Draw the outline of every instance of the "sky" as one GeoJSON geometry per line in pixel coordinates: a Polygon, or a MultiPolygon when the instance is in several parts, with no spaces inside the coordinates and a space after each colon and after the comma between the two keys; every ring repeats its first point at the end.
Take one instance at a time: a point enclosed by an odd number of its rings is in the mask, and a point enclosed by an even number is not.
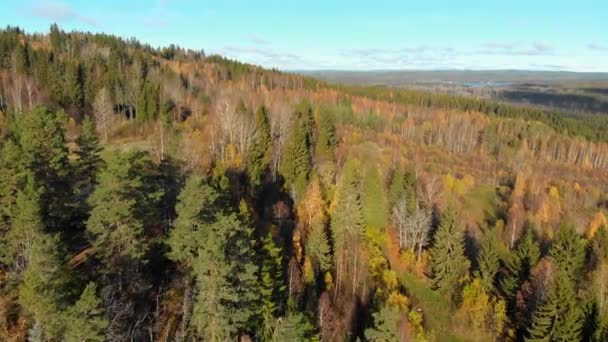
{"type": "Polygon", "coordinates": [[[197,50],[203,49],[207,54],[217,53],[246,62],[287,70],[304,70],[327,69],[337,70],[440,69],[510,69],[608,72],[608,1],[604,0],[415,0],[373,0],[369,1],[343,0],[110,0],[99,1],[84,0],[0,0],[0,25],[19,26],[29,32],[46,32],[54,21],[67,31],[73,30],[110,33],[124,37],[134,37],[155,47],[173,44],[197,50]]]}

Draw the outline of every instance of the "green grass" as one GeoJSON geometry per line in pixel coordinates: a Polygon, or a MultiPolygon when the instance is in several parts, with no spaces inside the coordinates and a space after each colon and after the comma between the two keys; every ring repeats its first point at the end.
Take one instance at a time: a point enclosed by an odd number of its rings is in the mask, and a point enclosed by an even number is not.
{"type": "Polygon", "coordinates": [[[465,196],[463,206],[463,211],[464,217],[472,222],[480,223],[486,221],[494,221],[497,219],[496,204],[498,200],[497,197],[495,187],[491,185],[478,185],[470,193],[465,196]]]}
{"type": "Polygon", "coordinates": [[[404,272],[399,275],[399,279],[403,286],[406,288],[412,302],[413,310],[419,307],[423,310],[425,325],[429,331],[433,331],[438,341],[457,342],[465,341],[463,339],[452,334],[450,330],[450,322],[453,313],[449,303],[438,293],[432,290],[424,281],[419,279],[411,273],[404,272]]]}

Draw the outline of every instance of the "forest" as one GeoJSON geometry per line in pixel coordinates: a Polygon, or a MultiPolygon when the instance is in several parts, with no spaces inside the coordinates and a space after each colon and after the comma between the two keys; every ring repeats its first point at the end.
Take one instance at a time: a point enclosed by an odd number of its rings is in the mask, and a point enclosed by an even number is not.
{"type": "Polygon", "coordinates": [[[29,34],[15,26],[0,30],[0,341],[608,341],[608,118],[600,116],[566,115],[545,110],[411,90],[331,84],[307,77],[252,65],[172,45],[160,48],[106,34],[62,30],[54,23],[47,34],[29,34]]]}

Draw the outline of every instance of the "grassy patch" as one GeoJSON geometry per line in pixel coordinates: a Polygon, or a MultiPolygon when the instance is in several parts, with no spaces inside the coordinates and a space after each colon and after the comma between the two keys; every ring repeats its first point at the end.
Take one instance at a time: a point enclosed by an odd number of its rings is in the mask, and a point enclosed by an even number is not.
{"type": "Polygon", "coordinates": [[[427,283],[420,279],[410,272],[401,272],[398,279],[407,290],[413,305],[413,309],[420,308],[424,315],[424,319],[428,330],[434,332],[439,341],[450,341],[455,342],[464,341],[463,339],[455,335],[450,331],[452,312],[450,305],[440,294],[432,290],[427,283]]]}

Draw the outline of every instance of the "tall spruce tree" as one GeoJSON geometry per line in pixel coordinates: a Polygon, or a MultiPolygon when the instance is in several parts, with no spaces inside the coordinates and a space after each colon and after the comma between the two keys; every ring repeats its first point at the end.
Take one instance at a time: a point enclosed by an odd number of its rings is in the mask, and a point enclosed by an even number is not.
{"type": "Polygon", "coordinates": [[[580,341],[583,324],[583,315],[581,309],[578,304],[576,295],[569,275],[563,271],[559,271],[557,278],[549,290],[549,294],[538,308],[534,314],[532,324],[528,331],[527,342],[553,341],[580,341]]]}
{"type": "Polygon", "coordinates": [[[308,125],[306,118],[299,115],[296,115],[292,124],[291,133],[286,143],[285,148],[281,162],[280,169],[281,173],[285,180],[285,185],[291,192],[295,200],[304,193],[308,179],[310,167],[310,154],[309,150],[310,144],[310,135],[308,125]]]}
{"type": "Polygon", "coordinates": [[[493,292],[495,289],[495,280],[500,267],[500,257],[498,254],[498,239],[494,231],[489,231],[483,239],[477,259],[478,269],[478,274],[484,288],[488,292],[493,292]]]}
{"type": "Polygon", "coordinates": [[[68,154],[64,134],[65,114],[61,112],[55,113],[43,107],[38,107],[33,110],[20,115],[16,124],[17,128],[15,134],[21,150],[22,161],[25,167],[33,172],[35,181],[44,190],[41,194],[41,214],[46,227],[52,232],[68,229],[72,211],[69,209],[73,202],[72,176],[73,172],[68,160],[68,154]]]}
{"type": "Polygon", "coordinates": [[[266,107],[262,106],[256,111],[255,117],[256,131],[256,137],[248,155],[248,171],[251,183],[254,186],[259,186],[261,183],[265,172],[270,162],[271,156],[271,147],[272,143],[270,133],[270,126],[268,120],[266,107]]]}
{"type": "Polygon", "coordinates": [[[315,150],[317,158],[329,160],[333,160],[335,148],[337,144],[337,136],[336,129],[332,115],[326,108],[319,111],[318,122],[318,132],[315,150]]]}
{"type": "Polygon", "coordinates": [[[576,232],[574,226],[569,224],[562,224],[558,229],[555,239],[550,250],[550,255],[555,259],[560,270],[566,274],[573,281],[577,279],[583,267],[585,259],[585,243],[581,236],[576,232]]]}
{"type": "Polygon", "coordinates": [[[87,196],[93,189],[97,182],[97,174],[103,164],[101,157],[102,148],[100,147],[99,140],[96,133],[96,129],[94,121],[89,116],[85,116],[83,120],[80,133],[76,141],[78,148],[76,153],[78,157],[76,164],[76,171],[79,184],[78,187],[81,192],[81,195],[87,196]]]}
{"type": "Polygon", "coordinates": [[[178,202],[176,206],[176,211],[177,217],[173,224],[173,228],[167,241],[170,248],[168,255],[170,259],[179,263],[188,270],[191,269],[198,254],[199,247],[204,241],[209,230],[209,226],[215,221],[215,212],[220,209],[216,205],[216,200],[220,197],[215,189],[208,185],[200,175],[194,174],[188,177],[182,190],[178,197],[178,202]]]}
{"type": "Polygon", "coordinates": [[[443,214],[440,221],[438,229],[435,235],[434,242],[430,252],[431,256],[431,266],[433,277],[433,286],[441,292],[447,295],[448,298],[455,299],[456,295],[460,293],[460,287],[461,279],[466,276],[469,270],[470,262],[465,254],[463,229],[458,222],[456,213],[453,207],[450,206],[443,214]]]}
{"type": "Polygon", "coordinates": [[[25,310],[31,317],[32,334],[41,336],[43,340],[60,340],[65,324],[62,314],[62,310],[65,305],[65,295],[67,291],[68,272],[63,263],[64,258],[60,248],[60,242],[59,237],[40,232],[34,239],[29,256],[29,262],[23,276],[23,281],[19,289],[19,302],[25,310]]]}
{"type": "Polygon", "coordinates": [[[531,227],[527,227],[523,235],[518,242],[514,251],[510,256],[506,263],[507,272],[505,276],[501,279],[500,284],[501,291],[508,301],[509,305],[513,307],[516,294],[524,280],[528,278],[531,270],[537,263],[540,257],[540,247],[538,243],[535,239],[531,227]]]}
{"type": "Polygon", "coordinates": [[[251,230],[242,225],[235,213],[229,214],[218,214],[215,221],[208,229],[206,238],[199,247],[198,255],[194,264],[194,272],[196,276],[198,285],[198,293],[194,307],[193,317],[192,321],[197,331],[198,336],[207,341],[222,341],[232,339],[243,333],[252,331],[251,325],[259,304],[259,295],[256,290],[258,269],[254,261],[253,249],[251,243],[251,230]]]}
{"type": "Polygon", "coordinates": [[[79,342],[83,341],[94,342],[101,342],[106,341],[105,330],[108,325],[108,320],[104,317],[104,313],[101,302],[97,295],[97,286],[93,283],[89,283],[85,288],[77,302],[67,310],[66,319],[66,325],[64,337],[64,341],[69,342],[79,342]]]}
{"type": "Polygon", "coordinates": [[[334,207],[332,211],[331,229],[334,246],[334,256],[336,268],[336,281],[335,294],[339,291],[345,274],[347,269],[356,267],[357,258],[355,257],[359,243],[363,238],[364,234],[364,229],[363,210],[361,202],[357,170],[358,164],[356,160],[352,159],[348,159],[345,164],[338,182],[334,198],[334,207]],[[349,261],[353,261],[353,266],[349,268],[349,261]],[[353,255],[353,259],[348,257],[353,255]]]}
{"type": "Polygon", "coordinates": [[[106,166],[98,176],[99,184],[95,190],[89,198],[89,203],[92,209],[87,224],[87,235],[97,255],[105,266],[105,270],[111,272],[119,272],[121,264],[143,260],[148,248],[148,243],[144,229],[144,223],[145,215],[154,209],[147,206],[145,197],[153,195],[144,191],[147,185],[142,165],[150,161],[143,152],[129,152],[127,153],[117,153],[110,158],[106,166]]]}
{"type": "Polygon", "coordinates": [[[261,263],[259,286],[259,291],[261,298],[261,304],[259,308],[259,316],[261,320],[261,327],[259,335],[265,340],[268,340],[272,334],[274,324],[277,316],[284,312],[286,299],[286,288],[283,273],[282,249],[276,246],[270,234],[263,240],[263,244],[260,265],[261,263]]]}
{"type": "Polygon", "coordinates": [[[389,342],[402,340],[398,328],[399,316],[399,312],[395,309],[385,305],[379,311],[372,314],[374,322],[374,327],[365,330],[365,336],[368,341],[379,342],[389,342]]]}
{"type": "Polygon", "coordinates": [[[308,318],[303,314],[294,312],[282,317],[276,321],[273,333],[271,337],[267,341],[278,342],[294,341],[305,342],[319,341],[317,337],[314,333],[314,327],[309,318],[308,318]]]}

